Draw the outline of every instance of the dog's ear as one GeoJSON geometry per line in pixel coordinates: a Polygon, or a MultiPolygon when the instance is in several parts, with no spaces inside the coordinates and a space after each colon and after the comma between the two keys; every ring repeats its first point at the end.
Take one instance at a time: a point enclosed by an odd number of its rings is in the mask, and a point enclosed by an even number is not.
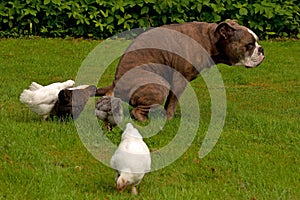
{"type": "Polygon", "coordinates": [[[228,22],[223,22],[219,24],[216,29],[215,33],[219,34],[225,39],[227,39],[234,35],[234,33],[236,29],[234,28],[232,23],[228,22]]]}

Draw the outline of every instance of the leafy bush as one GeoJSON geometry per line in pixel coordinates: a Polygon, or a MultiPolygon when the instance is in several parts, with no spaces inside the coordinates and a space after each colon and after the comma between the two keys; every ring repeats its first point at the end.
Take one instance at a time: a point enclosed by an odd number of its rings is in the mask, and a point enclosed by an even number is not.
{"type": "Polygon", "coordinates": [[[47,37],[64,37],[68,36],[77,37],[84,37],[105,38],[122,31],[140,27],[158,26],[171,23],[180,23],[190,21],[196,21],[219,22],[228,19],[236,19],[242,24],[254,30],[261,38],[278,37],[300,37],[300,6],[298,0],[265,0],[258,2],[251,0],[162,0],[72,0],[16,0],[12,1],[0,1],[0,36],[15,37],[29,35],[35,35],[47,37]]]}

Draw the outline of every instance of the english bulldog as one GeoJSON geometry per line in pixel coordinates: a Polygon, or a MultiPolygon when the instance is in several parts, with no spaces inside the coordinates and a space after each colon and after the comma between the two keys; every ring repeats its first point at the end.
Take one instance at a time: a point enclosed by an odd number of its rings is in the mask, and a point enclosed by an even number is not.
{"type": "Polygon", "coordinates": [[[134,118],[143,122],[147,120],[149,111],[152,107],[159,105],[164,105],[167,118],[170,119],[174,116],[180,97],[184,91],[189,81],[195,79],[202,70],[219,63],[223,63],[232,66],[244,66],[248,68],[253,68],[259,65],[265,59],[264,50],[258,43],[258,37],[254,32],[230,19],[229,21],[220,23],[191,22],[187,23],[167,25],[151,29],[139,35],[127,49],[120,59],[115,75],[113,83],[109,86],[97,89],[96,96],[114,96],[120,98],[134,107],[131,113],[134,118]]]}

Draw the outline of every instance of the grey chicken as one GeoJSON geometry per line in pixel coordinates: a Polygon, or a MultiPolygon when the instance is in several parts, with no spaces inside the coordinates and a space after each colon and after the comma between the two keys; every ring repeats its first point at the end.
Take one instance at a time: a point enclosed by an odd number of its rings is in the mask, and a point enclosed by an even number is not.
{"type": "Polygon", "coordinates": [[[95,112],[95,114],[97,117],[98,118],[104,122],[107,130],[111,130],[112,127],[121,123],[122,122],[123,112],[122,103],[121,99],[114,97],[106,96],[101,97],[96,103],[95,112]]]}

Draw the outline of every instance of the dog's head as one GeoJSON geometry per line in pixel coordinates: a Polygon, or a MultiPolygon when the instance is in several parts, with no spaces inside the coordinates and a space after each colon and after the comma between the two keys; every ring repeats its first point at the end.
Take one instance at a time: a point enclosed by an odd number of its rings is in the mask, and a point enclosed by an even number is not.
{"type": "Polygon", "coordinates": [[[258,43],[258,37],[254,32],[247,28],[238,24],[235,21],[231,20],[229,21],[220,23],[217,27],[215,31],[215,35],[218,40],[216,45],[219,55],[217,62],[224,63],[233,66],[243,66],[251,68],[258,66],[265,58],[264,54],[264,50],[258,43]]]}

